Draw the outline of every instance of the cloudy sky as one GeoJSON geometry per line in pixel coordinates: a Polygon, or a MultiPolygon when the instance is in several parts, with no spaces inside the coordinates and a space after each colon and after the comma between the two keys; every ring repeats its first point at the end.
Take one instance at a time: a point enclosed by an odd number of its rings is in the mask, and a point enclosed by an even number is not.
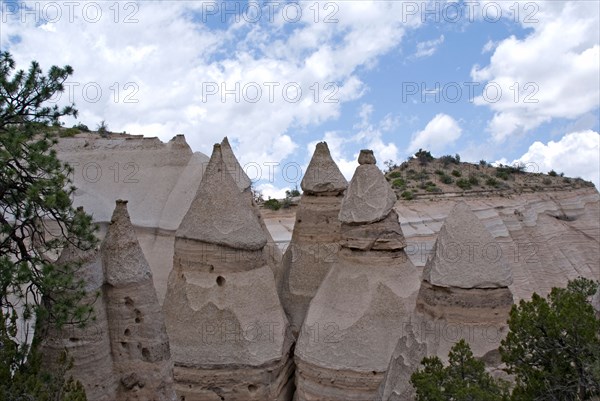
{"type": "Polygon", "coordinates": [[[21,69],[34,59],[44,67],[69,64],[76,70],[59,102],[74,101],[80,113],[77,121],[65,120],[67,127],[79,121],[93,128],[103,119],[112,131],[157,136],[164,141],[183,133],[193,150],[209,153],[213,144],[228,136],[242,164],[263,165],[261,172],[248,171],[266,195],[276,196],[297,185],[317,141],[326,140],[343,173],[350,179],[360,148],[373,149],[381,167],[386,160],[401,162],[420,148],[429,149],[436,156],[459,153],[463,161],[527,162],[529,171],[555,171],[593,181],[599,187],[600,44],[599,1],[350,1],[121,1],[35,1],[17,2],[0,0],[0,47],[11,52],[21,69]]]}

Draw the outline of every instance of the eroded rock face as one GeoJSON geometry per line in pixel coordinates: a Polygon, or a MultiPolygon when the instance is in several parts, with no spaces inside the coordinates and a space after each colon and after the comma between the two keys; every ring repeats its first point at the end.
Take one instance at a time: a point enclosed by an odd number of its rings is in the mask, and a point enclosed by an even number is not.
{"type": "Polygon", "coordinates": [[[437,239],[434,249],[434,255],[426,265],[423,274],[423,279],[434,286],[441,287],[453,287],[469,289],[474,288],[494,288],[507,287],[512,284],[512,273],[505,258],[490,253],[496,250],[496,242],[490,233],[465,203],[461,202],[457,204],[444,222],[437,239]]]}
{"type": "Polygon", "coordinates": [[[175,394],[173,387],[173,367],[163,314],[156,295],[150,269],[139,245],[127,211],[127,202],[118,200],[108,231],[101,248],[106,283],[104,288],[111,345],[115,373],[118,384],[117,400],[162,401],[175,401],[175,394]]]}
{"type": "Polygon", "coordinates": [[[333,160],[326,142],[319,142],[316,146],[315,150],[301,182],[301,188],[305,194],[309,195],[328,194],[326,195],[343,194],[348,185],[347,181],[333,160]]]}
{"type": "Polygon", "coordinates": [[[289,356],[292,340],[286,332],[287,321],[277,293],[273,272],[269,267],[263,250],[268,240],[251,205],[227,170],[220,145],[215,145],[212,156],[196,196],[176,235],[173,268],[170,274],[164,306],[175,367],[176,393],[187,400],[287,400],[291,397],[293,365],[289,356]]]}
{"type": "Polygon", "coordinates": [[[486,322],[503,324],[506,320],[513,302],[513,297],[508,287],[512,282],[512,275],[507,263],[501,254],[491,257],[487,250],[498,248],[497,244],[492,236],[466,204],[461,202],[456,205],[444,222],[434,246],[433,255],[428,261],[423,272],[423,281],[417,302],[417,308],[432,317],[445,319],[449,321],[467,323],[486,322]]]}
{"type": "Polygon", "coordinates": [[[410,382],[411,375],[419,368],[421,361],[426,355],[426,345],[419,342],[414,332],[412,325],[409,324],[404,327],[403,333],[390,360],[390,364],[377,394],[376,401],[414,401],[416,394],[410,382]]]}
{"type": "Polygon", "coordinates": [[[177,237],[197,240],[203,242],[221,245],[236,249],[255,250],[261,249],[266,245],[267,239],[266,235],[259,223],[256,215],[239,192],[237,185],[233,180],[221,157],[219,163],[209,162],[205,174],[209,174],[211,179],[203,180],[194,199],[177,232],[177,237]],[[219,213],[218,210],[227,210],[229,213],[219,213]]]}
{"type": "Polygon", "coordinates": [[[118,384],[114,375],[105,299],[101,291],[104,279],[102,263],[99,251],[95,249],[84,251],[70,246],[64,249],[56,263],[59,265],[77,263],[81,265],[75,272],[75,280],[84,280],[86,295],[82,300],[82,304],[94,306],[94,319],[87,322],[86,326],[82,328],[75,324],[66,324],[60,329],[53,326],[49,327],[41,343],[41,351],[45,362],[51,370],[56,364],[62,352],[67,349],[69,357],[73,358],[73,368],[67,373],[83,384],[88,401],[115,401],[118,384]]]}
{"type": "Polygon", "coordinates": [[[259,209],[255,203],[251,188],[251,181],[237,159],[232,149],[227,136],[221,141],[221,152],[225,168],[230,172],[233,178],[242,194],[242,196],[251,206],[251,208],[257,217],[261,226],[263,232],[266,236],[267,242],[263,249],[263,252],[269,266],[273,272],[276,282],[279,284],[281,277],[280,266],[282,258],[282,254],[280,249],[276,244],[266,226],[259,209]]]}
{"type": "Polygon", "coordinates": [[[366,224],[376,222],[385,218],[392,209],[396,201],[396,196],[380,170],[375,164],[375,159],[371,151],[362,150],[360,154],[359,159],[359,165],[352,180],[347,191],[349,196],[345,196],[342,202],[342,207],[339,215],[339,219],[342,223],[349,224],[366,224]]]}
{"type": "Polygon", "coordinates": [[[74,194],[74,205],[83,206],[101,228],[100,234],[102,238],[111,219],[115,201],[119,199],[128,199],[130,217],[145,256],[151,268],[159,300],[162,304],[173,257],[173,246],[175,233],[195,194],[208,160],[207,156],[199,152],[192,152],[182,134],[165,143],[156,138],[147,138],[125,134],[103,138],[93,134],[79,134],[74,137],[60,138],[55,147],[59,159],[70,164],[74,168],[73,183],[77,189],[74,194]]]}
{"type": "Polygon", "coordinates": [[[340,224],[338,218],[341,202],[347,183],[331,156],[326,143],[322,142],[317,144],[313,155],[301,184],[303,192],[298,210],[291,242],[284,255],[282,266],[282,280],[280,296],[294,334],[297,335],[303,322],[309,304],[337,257],[340,238],[340,224]]]}
{"type": "MultiPolygon", "coordinates": [[[[310,304],[296,347],[297,378],[296,400],[370,400],[374,399],[402,330],[413,310],[419,283],[419,274],[404,252],[404,240],[396,214],[386,207],[376,209],[377,218],[368,218],[361,224],[359,219],[346,224],[342,219],[341,234],[341,249],[335,262],[310,304]]],[[[352,216],[356,208],[374,193],[386,196],[389,186],[382,173],[372,164],[363,164],[357,168],[343,201],[339,216],[352,216]],[[364,191],[360,185],[369,182],[369,191],[364,191]]],[[[362,154],[361,160],[371,161],[370,154],[362,154]]]]}

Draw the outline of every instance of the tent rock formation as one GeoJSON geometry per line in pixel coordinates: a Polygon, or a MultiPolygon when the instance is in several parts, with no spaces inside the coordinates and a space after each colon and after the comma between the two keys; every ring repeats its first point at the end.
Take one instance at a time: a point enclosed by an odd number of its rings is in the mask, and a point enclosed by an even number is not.
{"type": "Polygon", "coordinates": [[[417,302],[418,309],[433,317],[441,317],[450,321],[465,322],[491,322],[504,323],[514,299],[508,286],[512,284],[512,274],[497,243],[486,228],[463,201],[456,205],[444,222],[434,246],[433,255],[428,261],[423,272],[423,280],[417,302]]]}
{"type": "Polygon", "coordinates": [[[108,231],[101,248],[106,281],[105,288],[108,321],[112,354],[119,386],[117,401],[144,401],[175,401],[175,394],[173,388],[173,367],[163,314],[157,298],[150,269],[137,240],[127,209],[127,201],[118,200],[108,231]]]}
{"type": "Polygon", "coordinates": [[[376,164],[371,151],[361,151],[358,167],[349,185],[340,210],[342,245],[337,259],[310,304],[296,347],[295,359],[297,364],[296,385],[296,401],[315,400],[372,400],[375,396],[401,333],[402,328],[413,309],[419,282],[419,275],[404,251],[404,241],[397,215],[392,208],[395,195],[376,164]]]}
{"type": "Polygon", "coordinates": [[[301,184],[303,192],[298,209],[291,242],[284,255],[282,265],[283,280],[280,290],[280,296],[294,334],[298,333],[304,319],[308,306],[336,258],[340,239],[340,224],[338,217],[342,198],[347,186],[347,182],[332,158],[325,142],[318,143],[301,184]]]}
{"type": "Polygon", "coordinates": [[[196,195],[176,234],[173,267],[170,274],[164,307],[175,368],[176,393],[187,401],[224,399],[229,400],[288,400],[293,390],[293,365],[289,355],[292,342],[286,331],[287,321],[277,293],[273,272],[267,264],[264,249],[268,239],[251,204],[243,194],[227,169],[222,152],[222,146],[217,144],[196,195]]]}

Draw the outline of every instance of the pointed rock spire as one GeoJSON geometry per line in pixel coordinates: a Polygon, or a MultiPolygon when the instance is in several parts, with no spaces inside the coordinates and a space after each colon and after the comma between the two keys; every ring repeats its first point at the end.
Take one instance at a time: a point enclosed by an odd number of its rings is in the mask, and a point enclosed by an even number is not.
{"type": "Polygon", "coordinates": [[[173,387],[173,366],[163,313],[157,299],[151,272],[137,239],[127,211],[127,202],[118,199],[107,234],[101,247],[102,259],[104,265],[106,282],[104,287],[106,298],[111,350],[114,362],[114,369],[119,386],[116,401],[175,401],[176,396],[173,387]]]}
{"type": "Polygon", "coordinates": [[[434,249],[433,257],[428,261],[423,273],[423,279],[433,285],[440,287],[477,288],[491,288],[508,287],[512,282],[512,273],[506,261],[502,256],[501,251],[494,238],[477,217],[463,201],[455,206],[446,219],[439,233],[434,249]]]}
{"type": "Polygon", "coordinates": [[[127,208],[127,201],[123,200],[117,200],[115,209],[112,216],[110,225],[102,246],[106,282],[113,286],[117,286],[131,284],[150,279],[151,277],[151,271],[138,242],[127,208]]]}
{"type": "Polygon", "coordinates": [[[309,195],[321,193],[341,193],[346,190],[348,183],[336,164],[333,160],[326,142],[318,142],[301,184],[302,190],[309,195]]]}
{"type": "Polygon", "coordinates": [[[224,161],[221,145],[215,143],[212,155],[195,197],[177,232],[177,237],[199,240],[208,243],[227,246],[238,249],[255,250],[262,249],[267,242],[267,238],[251,205],[244,198],[239,196],[240,190],[227,168],[224,161]]]}
{"type": "Polygon", "coordinates": [[[337,217],[339,213],[343,193],[347,187],[347,182],[331,157],[326,142],[318,143],[301,184],[303,191],[296,216],[291,242],[286,251],[282,261],[282,284],[280,290],[280,298],[290,321],[292,332],[296,335],[299,331],[310,303],[336,258],[340,239],[340,223],[337,217]]]}
{"type": "MultiPolygon", "coordinates": [[[[297,397],[298,401],[323,399],[325,393],[328,400],[345,401],[351,399],[370,400],[374,399],[402,330],[403,322],[413,311],[420,275],[404,251],[405,243],[397,214],[393,208],[396,198],[384,176],[375,164],[375,159],[371,151],[362,151],[359,160],[360,165],[356,171],[341,206],[340,250],[334,256],[332,265],[309,304],[295,349],[297,397]],[[335,340],[330,342],[315,341],[309,331],[316,326],[326,321],[335,328],[335,340]]],[[[305,264],[314,263],[312,259],[306,259],[305,264]]]]}
{"type": "MultiPolygon", "coordinates": [[[[268,236],[263,228],[249,190],[238,187],[226,163],[224,146],[216,144],[197,193],[176,234],[173,261],[163,308],[165,312],[176,377],[176,389],[179,397],[192,400],[210,400],[216,396],[232,401],[261,400],[289,400],[287,396],[293,387],[293,363],[289,356],[292,342],[286,332],[287,322],[277,291],[275,276],[266,254],[268,236]],[[251,338],[243,334],[254,327],[262,333],[251,338]],[[270,332],[267,340],[263,326],[266,322],[276,330],[270,332]]],[[[237,162],[231,152],[230,162],[237,162]]]]}
{"type": "Polygon", "coordinates": [[[361,150],[359,157],[359,166],[356,170],[349,185],[346,195],[343,200],[339,216],[340,222],[348,224],[366,224],[376,222],[385,218],[391,211],[396,201],[396,196],[383,174],[375,164],[376,161],[371,150],[361,150]]]}
{"type": "Polygon", "coordinates": [[[250,189],[251,185],[251,181],[241,166],[232,149],[227,137],[225,137],[221,143],[221,151],[223,160],[226,168],[232,176],[238,187],[242,192],[250,189]]]}

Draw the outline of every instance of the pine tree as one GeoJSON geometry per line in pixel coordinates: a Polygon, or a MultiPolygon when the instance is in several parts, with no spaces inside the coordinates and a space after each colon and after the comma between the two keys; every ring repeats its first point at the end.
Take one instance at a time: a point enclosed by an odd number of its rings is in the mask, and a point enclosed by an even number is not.
{"type": "MultiPolygon", "coordinates": [[[[69,243],[81,249],[88,249],[96,244],[91,217],[80,210],[74,210],[72,203],[71,168],[58,159],[53,148],[60,125],[60,117],[77,115],[74,105],[62,107],[47,105],[53,96],[64,91],[63,82],[74,72],[70,66],[60,67],[52,66],[45,76],[38,63],[34,61],[27,72],[20,70],[15,72],[15,64],[10,54],[4,51],[0,56],[0,341],[0,397],[11,400],[30,399],[74,400],[81,399],[80,385],[64,379],[64,371],[53,379],[41,370],[35,348],[27,346],[30,340],[22,322],[31,323],[36,320],[36,335],[43,333],[44,324],[85,323],[92,312],[91,305],[81,305],[81,300],[85,294],[82,282],[75,279],[74,274],[77,264],[57,266],[48,255],[55,255],[69,243]]],[[[68,356],[63,363],[68,365],[68,356]]]]}
{"type": "Polygon", "coordinates": [[[502,342],[500,349],[503,362],[507,364],[508,372],[515,375],[517,382],[513,394],[513,400],[588,400],[600,396],[600,320],[596,316],[590,300],[598,289],[598,283],[584,278],[579,278],[569,282],[566,288],[553,288],[547,299],[534,293],[530,301],[523,300],[512,308],[508,322],[510,331],[502,342]]]}
{"type": "Polygon", "coordinates": [[[421,363],[423,367],[411,375],[411,382],[417,393],[416,401],[500,401],[508,399],[508,392],[506,384],[496,380],[487,373],[483,362],[475,359],[467,342],[463,338],[452,347],[449,353],[449,364],[445,368],[442,362],[437,356],[424,358],[421,363]]]}

